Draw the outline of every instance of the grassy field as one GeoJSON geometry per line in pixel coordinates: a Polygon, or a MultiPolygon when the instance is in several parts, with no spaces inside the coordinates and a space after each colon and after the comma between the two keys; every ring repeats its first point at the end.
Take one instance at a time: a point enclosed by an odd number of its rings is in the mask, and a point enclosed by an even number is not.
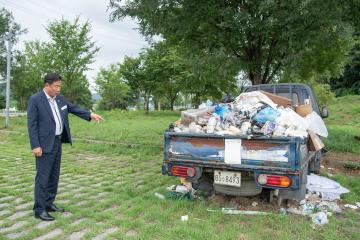
{"type": "Polygon", "coordinates": [[[354,136],[360,136],[360,95],[356,96],[347,96],[338,98],[337,97],[329,107],[329,118],[326,119],[326,123],[329,131],[329,137],[325,141],[326,148],[331,151],[342,152],[350,152],[360,154],[360,142],[354,139],[354,136]]]}
{"type": "MultiPolygon", "coordinates": [[[[266,216],[225,215],[218,211],[210,213],[207,209],[219,210],[223,207],[230,207],[236,204],[235,197],[225,203],[204,198],[195,201],[173,200],[160,200],[154,196],[155,191],[166,195],[166,187],[179,182],[174,178],[161,176],[161,165],[163,156],[162,141],[163,130],[180,116],[178,112],[154,112],[148,115],[138,112],[111,111],[100,113],[106,118],[105,122],[99,124],[92,122],[88,123],[75,117],[71,117],[71,126],[74,139],[74,146],[63,145],[62,169],[57,204],[67,210],[67,214],[55,214],[56,222],[43,223],[33,218],[32,213],[34,166],[34,160],[30,152],[26,128],[26,118],[11,118],[11,128],[0,131],[0,239],[96,239],[250,239],[360,239],[359,228],[359,213],[349,209],[342,215],[329,217],[329,224],[313,229],[311,219],[292,215],[280,215],[276,209],[266,216]],[[182,215],[189,215],[189,221],[185,222],[180,221],[182,215]]],[[[331,151],[341,151],[359,153],[358,145],[352,143],[353,135],[359,135],[359,113],[355,105],[341,112],[336,106],[340,107],[347,100],[339,99],[330,108],[330,117],[327,121],[329,125],[330,137],[325,143],[331,151]],[[337,139],[341,136],[345,137],[340,144],[337,139]],[[356,119],[350,117],[355,113],[356,119]],[[344,132],[350,136],[343,136],[344,132]]],[[[345,195],[345,201],[353,202],[360,201],[359,191],[359,176],[350,177],[339,174],[334,177],[351,190],[350,195],[345,195]]],[[[351,99],[352,103],[360,98],[351,99]]]]}

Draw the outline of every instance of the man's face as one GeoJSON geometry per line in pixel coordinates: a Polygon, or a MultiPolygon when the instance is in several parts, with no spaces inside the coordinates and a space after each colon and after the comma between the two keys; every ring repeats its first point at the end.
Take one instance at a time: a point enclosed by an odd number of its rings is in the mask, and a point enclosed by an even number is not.
{"type": "Polygon", "coordinates": [[[62,84],[61,80],[57,80],[59,81],[55,81],[51,84],[46,83],[45,85],[45,89],[47,93],[50,97],[54,97],[60,94],[61,86],[61,82],[62,84]]]}

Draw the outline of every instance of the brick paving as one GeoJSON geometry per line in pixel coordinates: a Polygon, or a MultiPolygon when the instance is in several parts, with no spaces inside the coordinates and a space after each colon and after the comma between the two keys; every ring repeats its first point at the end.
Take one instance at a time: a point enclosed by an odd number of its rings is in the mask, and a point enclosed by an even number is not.
{"type": "MultiPolygon", "coordinates": [[[[122,228],[116,221],[127,220],[119,207],[122,202],[114,203],[113,194],[108,191],[115,187],[119,190],[123,185],[113,183],[124,183],[125,178],[119,174],[114,176],[113,181],[107,177],[108,169],[113,170],[116,159],[93,154],[82,153],[81,157],[90,162],[85,163],[73,161],[77,157],[64,152],[58,195],[55,204],[66,209],[66,213],[51,213],[57,220],[50,222],[45,222],[35,219],[32,211],[33,203],[33,181],[35,173],[34,158],[28,153],[27,144],[22,150],[7,148],[5,144],[0,145],[0,161],[2,166],[0,173],[3,177],[0,181],[0,239],[33,239],[37,240],[54,239],[92,239],[96,240],[107,239],[119,239],[138,236],[138,231],[131,229],[122,228]],[[76,170],[85,166],[88,169],[77,173],[76,170]],[[12,176],[15,171],[17,176],[12,176]]],[[[119,169],[124,165],[120,161],[119,169]]]]}

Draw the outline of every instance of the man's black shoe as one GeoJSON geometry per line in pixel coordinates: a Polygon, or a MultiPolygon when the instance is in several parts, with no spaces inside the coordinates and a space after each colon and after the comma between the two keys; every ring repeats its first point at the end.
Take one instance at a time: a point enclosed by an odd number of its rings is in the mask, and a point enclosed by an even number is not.
{"type": "Polygon", "coordinates": [[[38,218],[44,221],[52,221],[56,219],[48,213],[49,212],[44,211],[40,213],[35,213],[35,218],[38,218]]]}
{"type": "Polygon", "coordinates": [[[56,207],[56,205],[52,204],[54,205],[50,205],[52,206],[46,208],[47,211],[50,212],[64,212],[65,210],[66,209],[56,207]]]}

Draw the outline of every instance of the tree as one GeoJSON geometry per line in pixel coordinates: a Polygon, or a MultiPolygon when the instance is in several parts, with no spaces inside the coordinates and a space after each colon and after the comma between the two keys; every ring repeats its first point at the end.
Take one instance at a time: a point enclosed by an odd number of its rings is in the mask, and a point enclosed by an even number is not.
{"type": "Polygon", "coordinates": [[[189,75],[187,77],[184,83],[184,93],[192,95],[192,104],[196,107],[203,101],[210,98],[217,102],[223,96],[228,93],[237,94],[236,77],[239,69],[237,63],[232,56],[229,56],[221,50],[219,50],[213,53],[209,53],[206,51],[195,52],[187,56],[187,67],[189,75]]]}
{"type": "Polygon", "coordinates": [[[348,94],[356,94],[360,95],[360,43],[357,43],[356,45],[350,53],[351,59],[351,60],[346,66],[344,72],[342,76],[338,78],[333,78],[331,81],[331,85],[337,96],[340,96],[348,94]]]}
{"type": "MultiPolygon", "coordinates": [[[[8,34],[12,34],[12,36],[9,40],[13,43],[11,44],[16,44],[19,36],[27,31],[26,29],[22,29],[20,25],[16,23],[14,18],[11,12],[10,12],[4,8],[0,8],[0,38],[10,35],[8,34]]],[[[0,41],[0,81],[6,79],[6,73],[7,59],[6,57],[7,49],[5,45],[5,41],[0,41]]],[[[2,106],[2,102],[3,100],[5,105],[5,97],[3,91],[4,90],[6,85],[4,84],[0,84],[0,108],[5,108],[5,106],[2,106]]],[[[16,51],[13,50],[12,55],[16,54],[16,51]]],[[[13,57],[11,62],[12,66],[14,62],[13,57]]]]}
{"type": "Polygon", "coordinates": [[[119,64],[111,64],[107,69],[101,68],[96,78],[96,83],[98,86],[98,90],[102,98],[99,105],[101,109],[106,109],[106,110],[118,108],[125,109],[128,105],[128,101],[130,98],[130,88],[127,84],[123,79],[119,69],[120,68],[119,64]]]}
{"type": "Polygon", "coordinates": [[[87,22],[80,24],[78,17],[72,22],[63,19],[52,22],[48,25],[47,30],[50,36],[50,41],[46,42],[32,41],[25,44],[25,49],[23,53],[16,56],[16,64],[14,68],[14,75],[12,89],[18,101],[19,109],[25,109],[27,100],[31,94],[39,90],[43,87],[42,77],[49,72],[56,72],[61,75],[63,84],[62,93],[72,102],[89,109],[92,108],[92,100],[88,82],[85,75],[85,71],[90,69],[89,66],[94,60],[95,55],[99,50],[89,35],[92,26],[87,22]]]}
{"type": "Polygon", "coordinates": [[[144,53],[141,53],[139,57],[133,58],[126,56],[123,62],[120,66],[120,72],[122,76],[134,92],[138,92],[140,97],[144,98],[144,107],[147,114],[149,110],[150,99],[153,93],[156,88],[156,79],[153,73],[146,68],[144,53]]]}
{"type": "Polygon", "coordinates": [[[184,60],[180,54],[177,47],[171,46],[164,41],[156,43],[152,48],[147,49],[144,54],[145,60],[145,65],[146,73],[156,78],[156,88],[152,94],[158,97],[155,98],[159,100],[162,98],[168,103],[171,110],[173,110],[175,101],[180,93],[184,87],[184,83],[188,74],[186,72],[186,65],[184,60]]]}
{"type": "Polygon", "coordinates": [[[21,110],[25,110],[27,106],[27,102],[31,95],[43,88],[44,84],[42,78],[43,74],[47,72],[48,67],[48,63],[52,60],[48,58],[51,57],[47,54],[49,51],[49,46],[47,43],[43,43],[39,41],[35,41],[31,42],[25,43],[25,48],[23,52],[14,54],[14,66],[12,69],[12,77],[13,75],[11,86],[14,97],[17,101],[17,107],[21,110]]]}
{"type": "MultiPolygon", "coordinates": [[[[263,1],[259,0],[242,0],[238,1],[226,0],[200,0],[162,1],[134,0],[123,3],[119,0],[110,0],[111,20],[118,20],[129,16],[138,20],[141,33],[148,37],[159,35],[175,44],[182,43],[189,49],[202,50],[208,53],[214,53],[221,49],[229,56],[235,57],[239,67],[254,84],[268,83],[279,77],[286,71],[291,71],[293,65],[303,69],[307,72],[329,71],[333,75],[333,66],[341,66],[346,59],[345,53],[352,47],[352,21],[345,18],[350,3],[335,0],[323,1],[311,0],[307,1],[295,0],[286,1],[278,0],[263,1]],[[310,64],[306,64],[305,59],[311,59],[317,59],[310,64]],[[323,62],[330,63],[319,67],[323,62]],[[340,54],[335,54],[340,49],[340,54]]],[[[336,67],[337,75],[342,68],[336,67]]]]}
{"type": "Polygon", "coordinates": [[[73,22],[63,19],[52,22],[48,25],[47,30],[52,41],[50,43],[49,55],[51,60],[49,63],[49,70],[55,71],[61,73],[63,80],[63,94],[72,102],[88,108],[92,108],[91,95],[88,82],[84,72],[90,69],[89,65],[94,62],[95,56],[99,49],[95,44],[90,35],[91,27],[90,23],[85,21],[82,25],[77,17],[73,22]]]}
{"type": "MultiPolygon", "coordinates": [[[[20,25],[16,23],[14,18],[11,12],[4,8],[0,8],[0,38],[4,37],[10,34],[14,35],[10,38],[10,40],[14,45],[18,40],[19,36],[27,31],[26,29],[22,29],[20,25]]],[[[6,51],[5,41],[0,41],[0,79],[5,78],[6,74],[6,55],[7,49],[6,51]]]]}

